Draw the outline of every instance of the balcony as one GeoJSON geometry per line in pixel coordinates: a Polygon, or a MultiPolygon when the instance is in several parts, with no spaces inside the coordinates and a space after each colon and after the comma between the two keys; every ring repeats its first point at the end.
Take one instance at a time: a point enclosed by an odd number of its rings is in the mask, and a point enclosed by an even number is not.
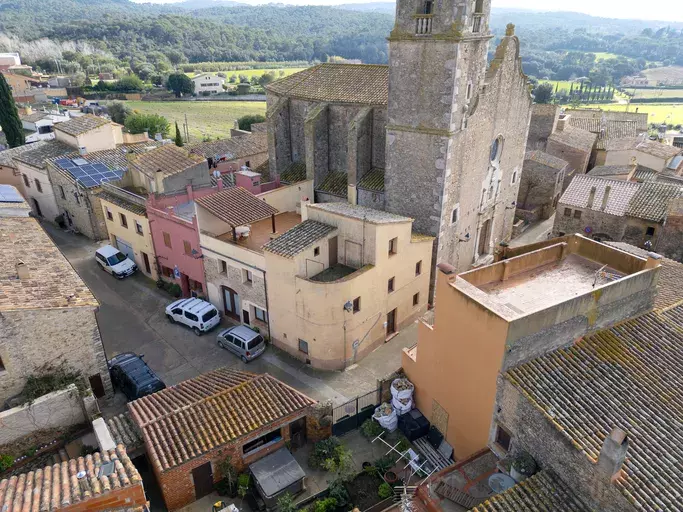
{"type": "Polygon", "coordinates": [[[484,18],[483,14],[474,14],[473,17],[472,33],[481,33],[484,27],[484,18]]]}
{"type": "Polygon", "coordinates": [[[417,15],[415,19],[416,19],[416,24],[415,35],[428,35],[432,33],[432,15],[417,15]]]}

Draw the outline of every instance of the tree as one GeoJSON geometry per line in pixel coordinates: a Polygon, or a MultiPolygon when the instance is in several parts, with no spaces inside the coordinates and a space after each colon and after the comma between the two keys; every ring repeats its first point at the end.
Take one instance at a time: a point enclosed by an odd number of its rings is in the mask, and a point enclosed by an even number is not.
{"type": "Polygon", "coordinates": [[[533,90],[533,94],[535,98],[535,103],[543,104],[547,104],[552,103],[554,96],[553,87],[551,83],[546,82],[539,85],[533,90]]]}
{"type": "Polygon", "coordinates": [[[16,105],[4,76],[0,72],[0,125],[8,143],[11,148],[25,144],[25,136],[22,124],[17,111],[16,105]]]}
{"type": "Polygon", "coordinates": [[[120,78],[115,85],[115,89],[119,91],[140,91],[144,89],[144,83],[137,75],[133,74],[129,74],[120,78]]]}
{"type": "Polygon", "coordinates": [[[180,130],[179,129],[178,123],[176,121],[175,126],[175,145],[179,147],[181,147],[184,145],[180,130]]]}
{"type": "Polygon", "coordinates": [[[160,134],[164,137],[168,136],[169,128],[169,124],[166,118],[157,114],[144,114],[135,112],[126,118],[125,125],[126,129],[131,133],[136,134],[147,132],[150,137],[156,136],[156,134],[160,134]]]}
{"type": "Polygon", "coordinates": [[[172,91],[173,91],[176,97],[180,97],[182,93],[183,94],[191,94],[194,92],[194,88],[195,84],[188,76],[182,73],[175,73],[168,76],[167,88],[172,91]]]}
{"type": "Polygon", "coordinates": [[[126,118],[133,112],[128,106],[121,102],[115,102],[108,106],[108,113],[112,121],[119,124],[125,125],[126,118]]]}
{"type": "Polygon", "coordinates": [[[251,131],[251,125],[256,123],[260,123],[265,121],[265,116],[258,114],[252,115],[246,115],[238,119],[238,125],[240,130],[251,131]]]}

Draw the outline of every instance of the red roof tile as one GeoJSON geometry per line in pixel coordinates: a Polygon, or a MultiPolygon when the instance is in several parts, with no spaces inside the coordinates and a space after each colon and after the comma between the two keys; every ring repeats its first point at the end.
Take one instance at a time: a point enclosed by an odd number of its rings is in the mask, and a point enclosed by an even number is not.
{"type": "Polygon", "coordinates": [[[195,202],[202,207],[221,220],[227,223],[232,227],[241,226],[267,218],[278,213],[278,210],[271,206],[242,187],[231,187],[220,192],[196,199],[195,202]]]}

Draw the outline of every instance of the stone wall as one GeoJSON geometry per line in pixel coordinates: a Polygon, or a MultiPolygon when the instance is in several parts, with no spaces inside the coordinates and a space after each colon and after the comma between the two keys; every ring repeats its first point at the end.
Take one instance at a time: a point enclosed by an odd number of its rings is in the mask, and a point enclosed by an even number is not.
{"type": "Polygon", "coordinates": [[[333,414],[332,400],[328,400],[311,406],[309,414],[306,419],[306,433],[307,441],[313,443],[329,438],[332,434],[333,414]]]}
{"type": "Polygon", "coordinates": [[[211,182],[211,176],[209,170],[207,160],[200,163],[179,173],[166,176],[163,180],[163,193],[167,194],[178,191],[185,191],[188,185],[192,185],[193,187],[210,186],[211,182]]]}
{"type": "Polygon", "coordinates": [[[527,151],[540,150],[545,150],[550,135],[556,131],[560,113],[560,106],[551,104],[534,104],[532,107],[532,113],[529,132],[526,147],[527,151]]]}
{"type": "Polygon", "coordinates": [[[527,159],[524,163],[517,202],[517,206],[525,210],[532,210],[540,206],[545,209],[546,219],[552,214],[552,208],[556,198],[560,196],[564,178],[564,170],[560,170],[553,168],[532,160],[527,159]]]}
{"type": "Polygon", "coordinates": [[[375,192],[368,190],[361,189],[357,189],[357,204],[367,207],[380,210],[385,210],[385,193],[375,192]]]}
{"type": "Polygon", "coordinates": [[[40,397],[31,403],[0,412],[0,446],[9,443],[39,430],[48,430],[86,423],[86,418],[81,398],[75,385],[71,384],[67,388],[50,393],[40,397]]]}
{"type": "Polygon", "coordinates": [[[0,315],[0,353],[5,369],[0,372],[0,403],[17,394],[23,389],[28,376],[45,371],[46,368],[59,366],[61,364],[82,374],[86,381],[92,376],[100,376],[107,396],[113,392],[105,354],[96,320],[94,307],[74,307],[67,308],[7,311],[0,315]]]}
{"type": "Polygon", "coordinates": [[[679,199],[670,203],[666,219],[659,236],[656,247],[656,251],[667,257],[683,263],[683,199],[679,199]]]}
{"type": "Polygon", "coordinates": [[[586,173],[591,155],[591,151],[583,151],[563,144],[551,138],[547,143],[546,152],[551,155],[564,160],[569,163],[569,167],[565,175],[563,190],[567,188],[572,178],[576,175],[586,173]]]}
{"type": "Polygon", "coordinates": [[[554,222],[553,231],[553,236],[560,236],[560,233],[569,234],[580,233],[593,238],[599,238],[606,241],[621,241],[623,237],[626,223],[626,218],[613,215],[600,211],[585,209],[581,209],[559,203],[557,207],[557,211],[554,222]],[[575,215],[576,210],[581,212],[581,218],[577,219],[575,215]],[[586,228],[590,228],[590,233],[586,233],[586,228]],[[568,217],[566,210],[571,210],[568,217]]]}

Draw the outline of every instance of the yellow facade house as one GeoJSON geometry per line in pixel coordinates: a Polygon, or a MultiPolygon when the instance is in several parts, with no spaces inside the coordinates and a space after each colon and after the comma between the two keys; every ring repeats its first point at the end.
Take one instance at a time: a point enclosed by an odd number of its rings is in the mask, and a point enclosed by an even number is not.
{"type": "Polygon", "coordinates": [[[271,339],[276,346],[317,368],[332,370],[342,369],[360,360],[426,311],[428,299],[433,238],[412,233],[413,219],[346,203],[302,204],[302,223],[264,245],[266,267],[271,339]]]}
{"type": "Polygon", "coordinates": [[[141,272],[152,279],[157,280],[158,276],[155,264],[155,253],[149,223],[146,212],[146,198],[107,183],[102,183],[102,191],[98,193],[111,245],[117,248],[136,263],[141,272]]]}

